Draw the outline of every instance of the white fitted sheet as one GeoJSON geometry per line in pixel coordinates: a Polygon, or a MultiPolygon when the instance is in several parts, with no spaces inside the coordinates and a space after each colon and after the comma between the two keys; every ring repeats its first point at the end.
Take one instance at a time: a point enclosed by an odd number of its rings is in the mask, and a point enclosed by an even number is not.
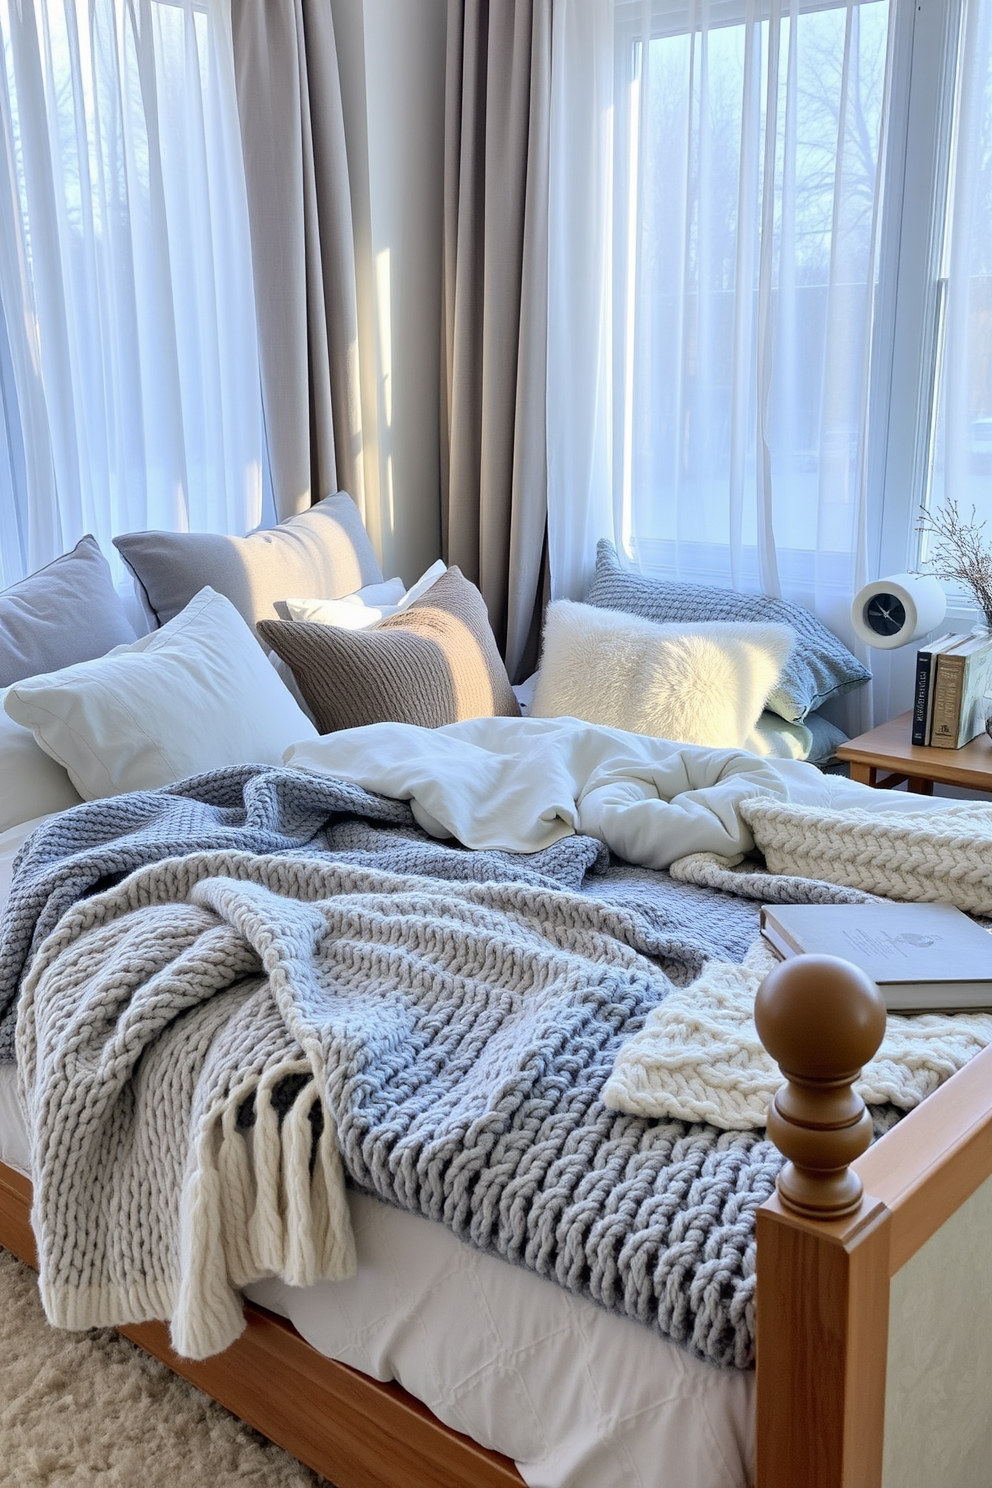
{"type": "MultiPolygon", "coordinates": [[[[347,1281],[294,1289],[273,1278],[246,1289],[249,1297],[290,1319],[314,1348],[379,1380],[396,1380],[450,1426],[513,1458],[529,1488],[743,1488],[752,1481],[754,1374],[717,1370],[628,1319],[616,1316],[532,1273],[471,1249],[438,1224],[354,1192],[350,1200],[359,1258],[358,1274],[347,1281]]],[[[0,1064],[0,1160],[28,1174],[30,1166],[28,1139],[18,1101],[14,1066],[0,1064]]],[[[0,837],[0,904],[5,900],[13,854],[34,823],[0,837]]]]}

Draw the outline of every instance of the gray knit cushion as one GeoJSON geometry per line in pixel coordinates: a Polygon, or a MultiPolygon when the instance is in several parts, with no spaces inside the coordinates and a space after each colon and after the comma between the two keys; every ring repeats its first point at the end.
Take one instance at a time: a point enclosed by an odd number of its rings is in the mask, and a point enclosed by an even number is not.
{"type": "Polygon", "coordinates": [[[95,539],[88,535],[81,538],[72,551],[0,593],[0,688],[25,678],[54,671],[102,656],[117,645],[135,642],[136,635],[113,584],[110,568],[95,539]]]}
{"type": "Polygon", "coordinates": [[[519,714],[519,709],[491,630],[485,603],[477,588],[453,566],[416,602],[371,630],[353,631],[311,622],[262,621],[256,626],[261,639],[289,665],[322,733],[384,721],[402,722],[432,728],[474,717],[519,714]]]}
{"type": "Polygon", "coordinates": [[[158,626],[172,620],[206,586],[230,599],[249,625],[279,615],[278,604],[291,596],[336,599],[382,580],[382,573],[356,504],[348,494],[340,491],[271,529],[260,530],[244,538],[206,533],[136,532],[116,537],[112,540],[137,581],[144,602],[158,626]]]}
{"type": "Polygon", "coordinates": [[[870,681],[871,674],[844,644],[803,606],[769,596],[715,587],[653,579],[623,570],[612,544],[603,539],[598,543],[595,575],[585,601],[591,605],[630,613],[653,621],[692,623],[709,621],[776,622],[792,627],[797,640],[779,681],[766,700],[765,707],[790,722],[800,722],[829,699],[870,681]]]}

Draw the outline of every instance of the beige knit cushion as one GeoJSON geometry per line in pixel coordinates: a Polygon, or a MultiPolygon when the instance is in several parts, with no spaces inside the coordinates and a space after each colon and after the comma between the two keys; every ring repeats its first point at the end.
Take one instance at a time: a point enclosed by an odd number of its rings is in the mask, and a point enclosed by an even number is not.
{"type": "Polygon", "coordinates": [[[477,588],[453,566],[416,603],[373,629],[355,632],[311,622],[261,620],[256,628],[261,639],[288,663],[322,733],[384,721],[403,722],[431,728],[479,716],[517,716],[519,709],[490,627],[485,604],[477,588]]]}

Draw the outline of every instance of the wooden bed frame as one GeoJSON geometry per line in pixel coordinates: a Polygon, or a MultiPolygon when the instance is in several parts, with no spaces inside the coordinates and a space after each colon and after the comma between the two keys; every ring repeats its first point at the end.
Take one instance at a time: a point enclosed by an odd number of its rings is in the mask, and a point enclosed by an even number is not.
{"type": "MultiPolygon", "coordinates": [[[[960,1432],[940,1393],[902,1389],[895,1413],[886,1391],[889,1350],[897,1319],[892,1279],[928,1246],[940,1246],[943,1228],[964,1212],[992,1174],[992,1047],[988,1048],[851,1164],[851,1133],[863,1124],[863,1107],[849,1087],[880,1038],[877,1016],[871,1036],[865,1030],[865,1005],[850,980],[853,969],[830,958],[799,958],[776,969],[762,986],[759,1031],[790,1079],[769,1132],[793,1163],[758,1216],[758,1320],[756,1488],[881,1488],[891,1480],[884,1466],[886,1434],[900,1431],[900,1408],[917,1430],[960,1432]],[[824,1026],[841,1030],[829,1057],[824,1056],[824,1026]],[[809,1020],[810,995],[827,1019],[809,1020]],[[814,1217],[814,1212],[846,1207],[842,1217],[814,1217]]],[[[340,1488],[506,1488],[523,1483],[513,1463],[445,1427],[398,1386],[376,1382],[318,1353],[284,1320],[246,1303],[246,1332],[226,1353],[200,1363],[181,1359],[171,1352],[164,1323],[123,1327],[120,1331],[340,1488]]],[[[28,1179],[0,1163],[0,1243],[29,1264],[36,1265],[28,1179]]],[[[992,1481],[992,1456],[985,1476],[918,1478],[930,1488],[967,1488],[992,1481]]],[[[992,1378],[985,1379],[986,1418],[977,1424],[988,1440],[992,1378]]],[[[992,1297],[974,1294],[974,1306],[992,1316],[992,1297]]],[[[967,1294],[974,1278],[955,1273],[954,1284],[967,1294]]]]}

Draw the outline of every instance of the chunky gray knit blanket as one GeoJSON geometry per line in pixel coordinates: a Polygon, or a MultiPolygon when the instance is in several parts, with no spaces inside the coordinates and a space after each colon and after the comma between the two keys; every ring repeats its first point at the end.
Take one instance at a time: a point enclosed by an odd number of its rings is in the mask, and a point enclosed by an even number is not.
{"type": "Polygon", "coordinates": [[[756,906],[657,873],[608,866],[598,843],[572,837],[528,858],[441,846],[411,828],[407,808],[337,782],[290,771],[237,769],[157,792],[77,807],[38,832],[21,855],[0,943],[0,1007],[9,1007],[23,975],[17,1030],[18,1079],[29,1120],[43,1299],[52,1321],[74,1327],[168,1316],[179,1352],[198,1357],[227,1346],[243,1326],[236,1288],[265,1273],[299,1283],[347,1274],[353,1262],[344,1180],[447,1225],[461,1237],[656,1328],[715,1364],[745,1367],[753,1361],[754,1217],[782,1161],[763,1136],[610,1112],[600,1097],[619,1048],[672,986],[695,977],[707,959],[740,960],[756,930],[756,906]]]}

